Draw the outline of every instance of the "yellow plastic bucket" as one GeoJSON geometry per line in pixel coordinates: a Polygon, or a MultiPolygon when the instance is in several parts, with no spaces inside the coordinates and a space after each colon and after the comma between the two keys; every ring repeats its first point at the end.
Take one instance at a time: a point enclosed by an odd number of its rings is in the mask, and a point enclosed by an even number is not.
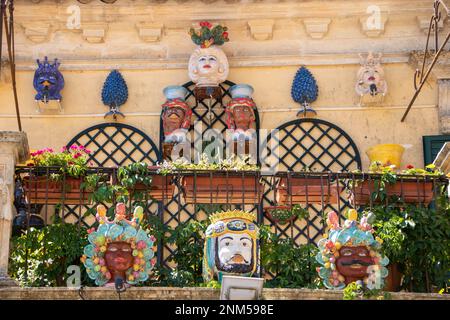
{"type": "Polygon", "coordinates": [[[396,144],[380,144],[371,147],[365,151],[370,160],[370,163],[377,161],[381,162],[384,165],[394,165],[398,168],[400,168],[401,164],[402,157],[405,149],[402,145],[396,144]]]}

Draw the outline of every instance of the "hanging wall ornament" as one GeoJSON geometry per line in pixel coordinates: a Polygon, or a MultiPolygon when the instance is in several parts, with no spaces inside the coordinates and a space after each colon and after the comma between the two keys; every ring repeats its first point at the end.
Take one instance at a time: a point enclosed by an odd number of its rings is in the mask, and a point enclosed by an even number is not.
{"type": "Polygon", "coordinates": [[[117,120],[118,115],[125,117],[123,113],[120,112],[119,107],[125,104],[128,98],[128,90],[127,85],[123,77],[119,71],[113,70],[107,77],[103,86],[102,93],[102,101],[104,105],[109,106],[110,111],[105,114],[105,118],[108,116],[113,116],[114,120],[117,120]]]}
{"type": "Polygon", "coordinates": [[[53,63],[48,62],[48,57],[45,57],[44,61],[37,60],[38,67],[34,74],[33,85],[37,93],[35,97],[38,107],[38,111],[41,111],[45,109],[57,109],[62,110],[61,103],[62,97],[60,92],[64,87],[64,78],[59,69],[60,64],[56,58],[53,63]]]}
{"type": "Polygon", "coordinates": [[[381,239],[375,239],[372,234],[373,230],[371,224],[374,216],[370,214],[361,218],[360,222],[357,221],[358,214],[356,210],[350,208],[343,226],[339,226],[339,218],[336,212],[329,212],[327,222],[329,233],[322,239],[318,243],[319,252],[316,257],[317,262],[322,266],[317,268],[318,273],[325,286],[330,289],[342,289],[347,285],[353,282],[358,282],[369,289],[380,289],[384,287],[384,279],[388,276],[388,271],[386,267],[389,263],[389,259],[381,254],[381,239]]]}
{"type": "Polygon", "coordinates": [[[318,94],[318,87],[315,79],[311,72],[303,65],[297,72],[293,81],[291,92],[291,95],[294,101],[301,104],[301,110],[297,113],[297,117],[308,117],[318,114],[312,108],[309,104],[317,100],[318,94]]]}
{"type": "Polygon", "coordinates": [[[195,92],[197,100],[201,100],[212,97],[217,99],[221,97],[222,93],[219,84],[223,82],[227,79],[229,71],[229,64],[226,56],[220,46],[229,41],[228,36],[227,28],[220,25],[213,26],[210,22],[205,21],[200,23],[200,29],[198,30],[191,28],[189,33],[193,42],[199,46],[191,55],[189,62],[189,76],[196,85],[195,92]]]}
{"type": "Polygon", "coordinates": [[[355,87],[356,92],[360,98],[359,105],[374,103],[381,103],[383,100],[387,92],[387,83],[385,79],[384,70],[381,65],[381,59],[382,55],[381,53],[375,56],[370,52],[366,58],[359,54],[361,67],[358,71],[357,78],[357,83],[355,87]]]}
{"type": "Polygon", "coordinates": [[[118,282],[123,283],[128,286],[137,284],[147,280],[152,269],[157,261],[154,257],[154,244],[156,240],[153,236],[149,236],[145,230],[139,226],[142,221],[144,216],[142,207],[136,207],[134,211],[132,220],[126,220],[126,207],[124,203],[117,203],[115,210],[115,218],[111,222],[106,215],[107,211],[103,205],[97,205],[97,211],[96,218],[99,223],[99,227],[88,235],[89,244],[84,249],[84,255],[80,258],[86,268],[87,275],[99,286],[113,286],[118,282]]]}
{"type": "Polygon", "coordinates": [[[203,267],[203,276],[205,283],[215,279],[221,281],[223,275],[257,276],[260,270],[259,239],[259,229],[255,222],[256,220],[256,214],[244,211],[235,210],[216,213],[210,216],[211,223],[208,227],[205,233],[206,237],[204,250],[203,267]]]}

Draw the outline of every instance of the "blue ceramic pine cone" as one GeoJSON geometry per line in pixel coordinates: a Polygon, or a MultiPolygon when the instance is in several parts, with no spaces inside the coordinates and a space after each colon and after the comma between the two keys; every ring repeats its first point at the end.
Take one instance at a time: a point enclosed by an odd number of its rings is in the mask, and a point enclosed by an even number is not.
{"type": "Polygon", "coordinates": [[[127,85],[123,77],[119,71],[113,70],[107,77],[103,86],[102,93],[102,100],[105,105],[112,107],[118,107],[125,104],[128,98],[128,90],[127,85]]]}
{"type": "Polygon", "coordinates": [[[306,67],[302,66],[297,72],[293,81],[291,92],[291,97],[292,95],[293,100],[301,104],[314,102],[318,96],[318,87],[315,79],[312,74],[306,67]]]}

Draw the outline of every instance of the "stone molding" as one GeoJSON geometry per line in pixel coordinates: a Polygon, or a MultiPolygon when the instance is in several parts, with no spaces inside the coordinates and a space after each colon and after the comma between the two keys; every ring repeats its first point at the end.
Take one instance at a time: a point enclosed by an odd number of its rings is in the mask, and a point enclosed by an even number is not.
{"type": "Polygon", "coordinates": [[[329,27],[330,24],[332,20],[329,18],[309,18],[307,19],[303,19],[303,23],[305,27],[305,29],[308,35],[313,39],[321,39],[328,33],[329,27]]]}
{"type": "Polygon", "coordinates": [[[362,33],[366,35],[367,37],[371,38],[380,37],[385,31],[385,26],[388,20],[388,13],[381,13],[380,16],[380,25],[375,27],[372,26],[368,21],[369,18],[367,16],[363,17],[360,18],[359,21],[362,33]]]}
{"type": "Polygon", "coordinates": [[[450,79],[439,79],[438,82],[438,90],[439,94],[438,101],[439,116],[440,126],[440,132],[443,134],[450,134],[450,79]]]}
{"type": "Polygon", "coordinates": [[[101,43],[105,42],[105,39],[108,28],[108,24],[107,23],[85,22],[84,22],[81,27],[82,31],[82,36],[84,40],[90,43],[101,43]]]}
{"type": "Polygon", "coordinates": [[[52,30],[51,25],[50,23],[44,22],[36,22],[31,21],[27,22],[22,22],[21,25],[23,27],[25,36],[30,40],[35,43],[42,43],[48,41],[52,30]]]}
{"type": "Polygon", "coordinates": [[[159,42],[161,39],[163,34],[164,26],[162,23],[155,23],[139,22],[134,26],[136,26],[140,39],[144,41],[145,42],[159,42]]]}
{"type": "Polygon", "coordinates": [[[250,32],[250,33],[253,39],[260,41],[267,40],[269,40],[273,38],[274,20],[268,19],[262,19],[258,20],[252,20],[247,22],[250,32]]]}

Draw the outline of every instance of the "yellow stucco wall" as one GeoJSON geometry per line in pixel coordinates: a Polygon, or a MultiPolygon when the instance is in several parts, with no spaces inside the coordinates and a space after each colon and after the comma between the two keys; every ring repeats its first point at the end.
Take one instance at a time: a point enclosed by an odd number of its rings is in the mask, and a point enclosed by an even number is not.
{"type": "MultiPolygon", "coordinates": [[[[359,19],[360,13],[352,13],[331,23],[329,30],[323,39],[313,40],[302,34],[314,52],[299,53],[298,49],[287,48],[283,38],[298,36],[295,32],[278,34],[278,25],[287,26],[293,30],[297,27],[277,21],[271,39],[263,42],[252,39],[242,22],[250,19],[238,10],[230,23],[233,27],[229,35],[233,39],[233,31],[240,42],[226,44],[228,51],[233,53],[229,80],[238,83],[250,83],[255,89],[254,99],[259,107],[262,128],[274,128],[287,121],[294,119],[299,106],[290,98],[291,83],[298,67],[297,58],[305,63],[317,79],[319,87],[319,98],[312,106],[318,111],[318,118],[332,122],[347,132],[354,140],[361,154],[364,169],[369,164],[364,152],[369,146],[380,143],[396,143],[412,145],[404,154],[404,164],[423,165],[422,136],[439,134],[437,101],[438,97],[437,85],[433,79],[426,85],[405,122],[401,124],[400,119],[413,92],[413,76],[415,66],[408,62],[409,52],[425,41],[424,33],[417,27],[416,14],[404,13],[396,1],[382,1],[385,7],[393,6],[385,32],[373,40],[373,46],[361,45],[362,38],[367,44],[367,38],[361,31],[358,22],[349,22],[349,18],[359,19]],[[358,52],[364,53],[376,49],[387,54],[384,66],[389,89],[382,105],[360,107],[354,88],[359,64],[358,52]],[[239,48],[260,48],[264,62],[251,63],[253,59],[240,54],[239,48]],[[408,37],[419,39],[409,46],[396,42],[402,36],[401,26],[409,29],[408,37]],[[278,45],[279,55],[271,50],[278,45]],[[344,53],[344,59],[332,51],[344,53]],[[339,39],[345,39],[347,45],[340,44],[339,39]],[[324,53],[320,52],[322,42],[324,53]]],[[[126,79],[129,90],[129,100],[120,109],[127,117],[120,121],[137,127],[145,132],[158,144],[159,130],[159,112],[164,99],[162,90],[166,85],[181,84],[189,81],[186,65],[191,46],[178,54],[177,40],[187,36],[181,32],[200,18],[191,12],[193,18],[184,26],[177,25],[177,33],[170,34],[170,22],[165,21],[163,44],[172,51],[161,59],[149,57],[150,62],[163,61],[155,67],[128,67],[133,58],[132,46],[127,52],[127,44],[124,36],[103,43],[86,45],[81,38],[73,34],[56,31],[46,42],[37,44],[25,37],[21,28],[17,28],[18,63],[17,82],[23,129],[27,133],[31,149],[49,147],[58,148],[66,143],[79,132],[93,125],[105,122],[103,115],[108,109],[102,104],[100,94],[103,83],[110,69],[118,68],[126,79]],[[64,112],[37,114],[32,83],[36,56],[41,58],[48,53],[51,58],[63,56],[61,68],[65,78],[65,87],[62,92],[64,112]],[[76,67],[77,51],[66,52],[65,45],[75,40],[80,42],[79,54],[93,57],[81,59],[86,66],[76,67]],[[114,48],[110,46],[120,40],[123,44],[121,53],[127,58],[101,58],[102,54],[114,48]],[[179,63],[176,67],[163,64],[173,58],[179,63]]],[[[3,81],[0,85],[0,130],[17,130],[17,125],[14,116],[14,106],[10,83],[3,81]]],[[[24,13],[29,3],[18,7],[18,25],[27,17],[24,13]]],[[[413,1],[422,15],[426,13],[426,1],[413,1]]],[[[77,2],[69,1],[57,6],[62,13],[63,7],[77,2]]],[[[35,25],[42,25],[43,15],[36,13],[39,18],[35,25]]],[[[106,16],[97,16],[98,21],[111,21],[106,16]]],[[[320,13],[319,7],[310,9],[312,15],[320,13]]],[[[162,44],[148,43],[149,50],[162,44]]],[[[311,1],[325,7],[331,5],[318,1],[311,1]]],[[[123,31],[134,32],[133,24],[123,31]]],[[[227,17],[220,17],[220,21],[227,21],[227,17]]],[[[108,6],[95,5],[96,9],[108,6]]],[[[348,1],[349,9],[354,1],[348,1]]],[[[145,53],[138,58],[146,59],[145,53]]],[[[201,19],[210,18],[202,14],[201,19]]]]}

